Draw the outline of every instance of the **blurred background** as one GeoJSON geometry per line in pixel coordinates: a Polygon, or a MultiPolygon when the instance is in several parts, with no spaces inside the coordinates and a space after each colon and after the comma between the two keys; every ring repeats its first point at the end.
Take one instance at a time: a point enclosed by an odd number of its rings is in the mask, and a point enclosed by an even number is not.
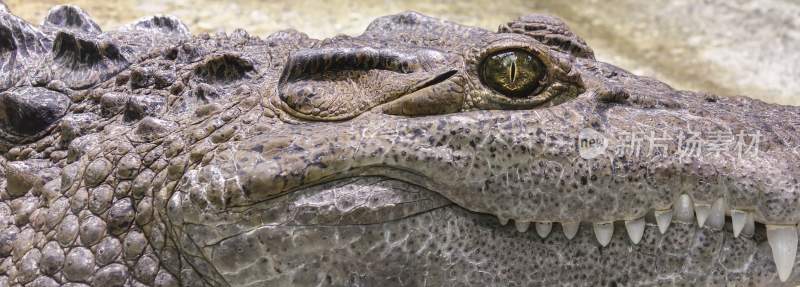
{"type": "Polygon", "coordinates": [[[293,28],[317,38],[330,37],[339,34],[358,35],[375,17],[411,10],[461,23],[493,30],[500,24],[529,13],[545,13],[558,16],[565,20],[575,32],[587,41],[601,61],[610,62],[639,74],[655,77],[677,88],[706,91],[724,95],[744,95],[774,103],[800,105],[800,0],[656,0],[650,1],[628,0],[515,0],[511,1],[489,0],[384,1],[351,0],[308,1],[304,0],[276,1],[235,0],[231,1],[203,0],[120,0],[114,1],[92,0],[58,1],[54,0],[5,0],[11,12],[33,23],[40,24],[50,7],[60,4],[75,4],[87,11],[106,31],[144,16],[156,14],[170,14],[181,18],[194,33],[228,31],[242,27],[252,35],[265,36],[280,29],[293,28]]]}

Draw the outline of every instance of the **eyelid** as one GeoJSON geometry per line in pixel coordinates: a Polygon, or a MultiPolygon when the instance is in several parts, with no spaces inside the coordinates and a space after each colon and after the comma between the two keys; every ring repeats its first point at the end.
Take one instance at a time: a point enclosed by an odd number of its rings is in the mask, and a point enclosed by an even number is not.
{"type": "Polygon", "coordinates": [[[413,55],[386,49],[377,49],[369,47],[359,47],[355,48],[335,48],[304,50],[295,53],[291,55],[287,64],[285,77],[287,81],[315,74],[348,70],[385,70],[405,74],[412,73],[421,69],[419,59],[413,55]]]}

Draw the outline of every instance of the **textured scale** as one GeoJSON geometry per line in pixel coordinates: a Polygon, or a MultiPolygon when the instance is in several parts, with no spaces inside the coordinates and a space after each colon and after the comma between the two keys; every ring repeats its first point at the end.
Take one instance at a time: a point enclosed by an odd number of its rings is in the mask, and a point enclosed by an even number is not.
{"type": "MultiPolygon", "coordinates": [[[[0,275],[0,286],[640,286],[644,285],[791,286],[800,282],[800,271],[785,263],[776,268],[771,249],[794,250],[792,232],[800,221],[798,176],[800,157],[788,145],[799,140],[797,107],[772,105],[743,97],[723,98],[702,93],[674,90],[667,85],[594,60],[593,51],[558,18],[532,14],[502,25],[497,33],[409,12],[375,19],[362,35],[316,40],[292,29],[257,38],[244,32],[192,35],[181,21],[169,16],[148,17],[114,31],[103,31],[85,11],[73,6],[52,7],[41,26],[26,23],[0,4],[0,275]],[[676,134],[690,129],[710,133],[725,129],[760,132],[761,153],[756,159],[717,154],[702,158],[602,156],[588,159],[578,155],[579,134],[587,128],[609,135],[656,131],[676,134]],[[538,58],[547,71],[528,95],[508,97],[486,85],[479,66],[486,57],[509,49],[538,58]],[[705,227],[695,224],[695,206],[714,206],[705,227]],[[725,221],[725,208],[736,209],[735,228],[725,221]]],[[[662,142],[667,150],[686,146],[678,138],[662,142]]]]}

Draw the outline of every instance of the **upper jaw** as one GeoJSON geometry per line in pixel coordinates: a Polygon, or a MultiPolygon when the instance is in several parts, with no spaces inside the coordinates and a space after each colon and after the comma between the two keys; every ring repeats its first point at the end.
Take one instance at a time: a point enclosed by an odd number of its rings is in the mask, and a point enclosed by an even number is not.
{"type": "Polygon", "coordinates": [[[800,222],[800,211],[792,207],[800,198],[797,180],[797,155],[791,153],[791,146],[775,142],[776,129],[763,131],[756,129],[764,124],[753,117],[724,122],[735,118],[719,114],[720,121],[706,115],[681,109],[645,109],[623,105],[614,106],[598,112],[593,100],[584,96],[576,101],[544,110],[516,111],[486,111],[413,118],[368,114],[343,123],[304,123],[254,139],[243,146],[240,150],[253,150],[255,146],[270,146],[242,156],[261,159],[258,163],[242,170],[242,188],[255,200],[343,177],[378,175],[410,181],[441,194],[461,206],[474,211],[527,221],[609,221],[639,218],[649,210],[667,210],[683,194],[689,195],[695,204],[703,207],[712,205],[719,199],[725,199],[728,208],[753,213],[757,221],[767,224],[795,224],[800,222]],[[754,134],[760,132],[761,152],[743,150],[744,154],[727,151],[710,153],[686,154],[687,133],[709,134],[720,131],[720,127],[729,128],[733,137],[744,136],[742,144],[751,145],[754,134]],[[582,132],[589,127],[609,142],[603,153],[591,158],[583,157],[579,146],[582,132]],[[650,146],[642,146],[638,157],[630,154],[629,141],[636,137],[646,145],[648,140],[661,140],[665,153],[650,154],[650,146]],[[276,139],[275,134],[287,135],[276,139]]]}

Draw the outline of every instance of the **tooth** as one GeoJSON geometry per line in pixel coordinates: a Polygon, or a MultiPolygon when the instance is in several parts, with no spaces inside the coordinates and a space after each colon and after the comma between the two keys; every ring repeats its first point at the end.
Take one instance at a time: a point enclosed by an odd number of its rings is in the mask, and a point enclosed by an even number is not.
{"type": "Polygon", "coordinates": [[[654,213],[659,229],[660,233],[663,234],[666,232],[671,222],[673,214],[673,212],[670,208],[669,210],[656,210],[654,213]]]}
{"type": "Polygon", "coordinates": [[[570,239],[574,238],[578,231],[580,225],[579,222],[562,222],[561,225],[562,225],[562,229],[564,233],[566,238],[572,240],[570,239]]]}
{"type": "Polygon", "coordinates": [[[700,227],[703,227],[710,213],[711,209],[711,205],[702,203],[696,203],[694,207],[696,215],[697,222],[700,227]]]}
{"type": "Polygon", "coordinates": [[[798,235],[797,228],[793,225],[767,225],[767,238],[773,254],[773,257],[779,277],[782,282],[785,282],[791,274],[795,261],[798,239],[798,235]]]}
{"type": "Polygon", "coordinates": [[[629,236],[631,240],[634,244],[638,244],[642,238],[645,227],[645,221],[644,217],[632,220],[625,221],[625,225],[629,236]]]}
{"type": "Polygon", "coordinates": [[[517,231],[521,232],[525,232],[528,230],[530,223],[531,222],[527,222],[515,221],[515,224],[517,231]]]}
{"type": "Polygon", "coordinates": [[[509,219],[502,217],[498,216],[499,223],[503,226],[507,225],[507,224],[509,221],[509,219]]]}
{"type": "Polygon", "coordinates": [[[725,223],[725,213],[727,209],[726,202],[724,198],[720,198],[712,205],[710,214],[706,221],[707,225],[711,228],[717,230],[721,230],[725,223]]]}
{"type": "Polygon", "coordinates": [[[686,194],[682,194],[678,199],[674,205],[674,212],[675,220],[680,222],[689,223],[694,222],[694,213],[692,201],[690,197],[686,194]]]}
{"type": "Polygon", "coordinates": [[[747,220],[748,214],[747,212],[733,209],[735,210],[731,210],[731,214],[732,222],[734,236],[736,239],[744,228],[747,220]]]}
{"type": "Polygon", "coordinates": [[[603,222],[601,223],[594,223],[593,228],[596,235],[596,238],[603,247],[607,246],[610,242],[614,231],[614,227],[613,222],[603,222]]]}
{"type": "Polygon", "coordinates": [[[535,225],[536,231],[538,235],[542,238],[546,238],[548,236],[552,229],[552,223],[548,222],[537,222],[535,225]]]}
{"type": "Polygon", "coordinates": [[[754,217],[753,213],[748,212],[747,215],[744,227],[741,232],[741,234],[748,237],[752,237],[754,234],[754,230],[755,226],[754,217]]]}

